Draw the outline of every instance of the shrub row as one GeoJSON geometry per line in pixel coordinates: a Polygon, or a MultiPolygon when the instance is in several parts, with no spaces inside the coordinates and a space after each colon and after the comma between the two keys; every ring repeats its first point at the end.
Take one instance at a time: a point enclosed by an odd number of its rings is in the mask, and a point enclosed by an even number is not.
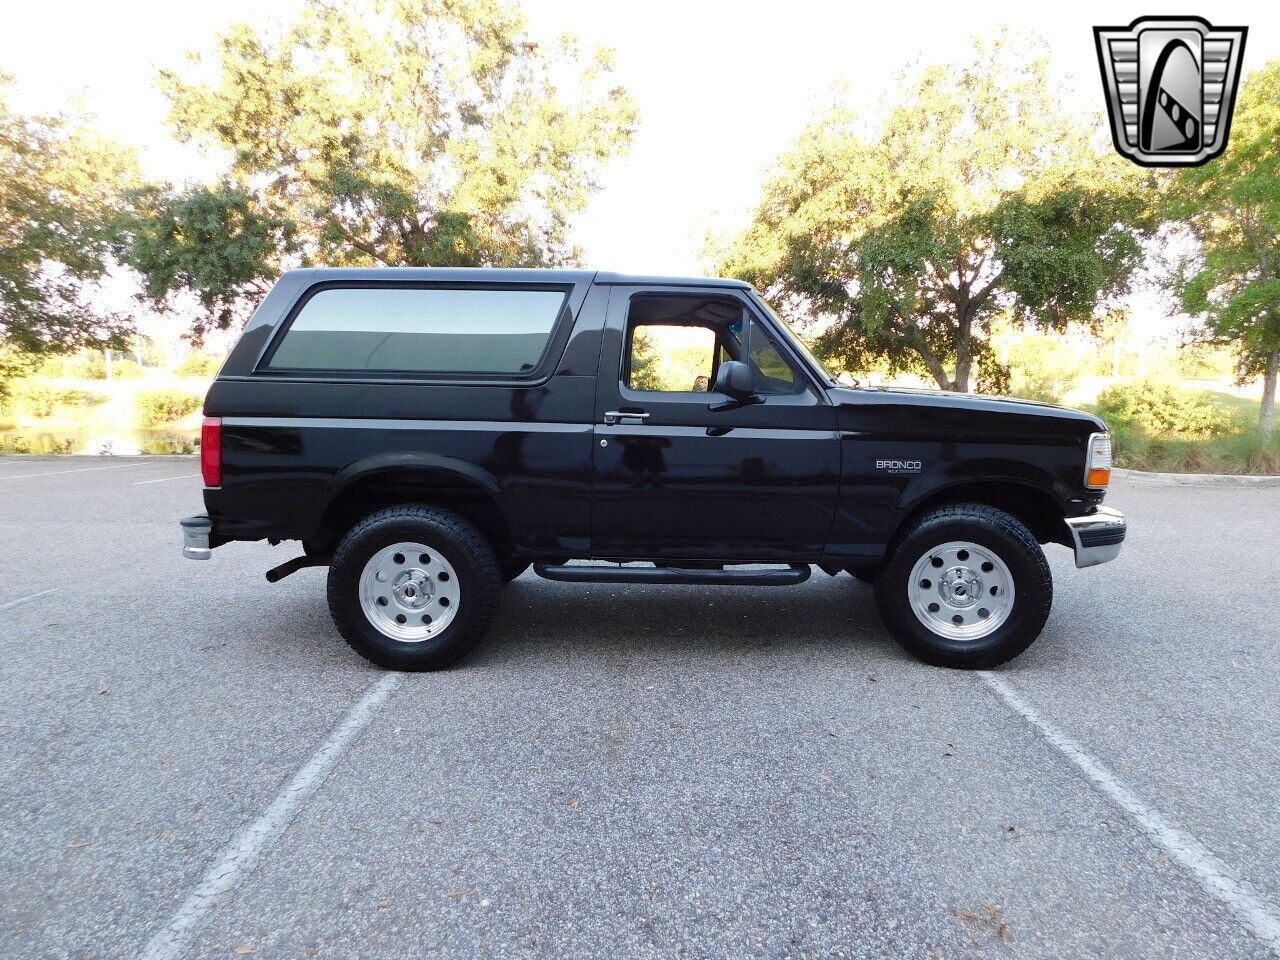
{"type": "Polygon", "coordinates": [[[1131,384],[1110,386],[1098,395],[1095,410],[1115,432],[1139,430],[1151,435],[1184,439],[1205,439],[1231,432],[1234,426],[1231,416],[1216,403],[1208,392],[1190,390],[1171,384],[1150,380],[1131,384]]]}
{"type": "Polygon", "coordinates": [[[171,388],[166,388],[138,393],[136,400],[139,424],[144,427],[159,427],[183,419],[198,410],[202,404],[202,399],[188,392],[171,388]]]}

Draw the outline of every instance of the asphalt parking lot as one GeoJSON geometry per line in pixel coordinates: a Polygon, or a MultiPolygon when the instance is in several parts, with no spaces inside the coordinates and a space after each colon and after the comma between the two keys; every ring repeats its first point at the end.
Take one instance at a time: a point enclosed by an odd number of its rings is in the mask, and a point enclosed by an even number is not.
{"type": "Polygon", "coordinates": [[[557,585],[527,574],[509,587],[488,643],[459,670],[431,675],[380,674],[344,646],[326,614],[322,570],[306,570],[272,587],[262,577],[290,548],[231,544],[202,564],[180,558],[176,519],[201,508],[195,461],[0,458],[0,956],[16,958],[779,957],[1263,957],[1280,948],[1280,487],[1192,487],[1120,480],[1110,499],[1130,516],[1130,539],[1118,562],[1077,572],[1064,548],[1049,548],[1057,596],[1046,632],[1021,660],[988,675],[926,668],[903,655],[877,622],[870,590],[845,575],[784,589],[557,585]]]}

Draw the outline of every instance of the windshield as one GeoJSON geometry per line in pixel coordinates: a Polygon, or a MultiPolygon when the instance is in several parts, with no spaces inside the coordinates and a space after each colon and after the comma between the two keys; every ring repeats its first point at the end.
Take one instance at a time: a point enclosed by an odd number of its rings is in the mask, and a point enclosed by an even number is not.
{"type": "Polygon", "coordinates": [[[816,358],[806,345],[759,295],[755,294],[754,299],[773,319],[788,341],[827,382],[835,384],[836,380],[823,364],[816,358]]]}

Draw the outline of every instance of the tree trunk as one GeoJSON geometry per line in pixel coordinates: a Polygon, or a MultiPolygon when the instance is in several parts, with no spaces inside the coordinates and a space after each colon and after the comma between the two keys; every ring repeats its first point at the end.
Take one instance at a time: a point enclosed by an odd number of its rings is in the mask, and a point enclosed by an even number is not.
{"type": "Polygon", "coordinates": [[[972,361],[972,318],[966,310],[961,316],[957,332],[956,353],[956,374],[950,388],[953,392],[968,393],[972,361]]]}
{"type": "Polygon", "coordinates": [[[1269,438],[1275,429],[1276,419],[1276,398],[1277,376],[1280,371],[1280,347],[1273,349],[1268,359],[1265,370],[1263,386],[1263,394],[1260,407],[1260,419],[1259,424],[1260,432],[1264,439],[1269,438]]]}

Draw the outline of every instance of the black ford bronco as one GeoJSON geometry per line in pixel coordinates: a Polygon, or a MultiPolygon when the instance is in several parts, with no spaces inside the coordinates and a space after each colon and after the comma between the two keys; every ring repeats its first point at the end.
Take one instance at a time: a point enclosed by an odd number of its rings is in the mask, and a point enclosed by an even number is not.
{"type": "Polygon", "coordinates": [[[1007,661],[1028,647],[1045,625],[1053,594],[1042,543],[1072,548],[1079,568],[1117,557],[1127,529],[1122,514],[1101,504],[1110,478],[1111,450],[1105,424],[1089,414],[1035,403],[927,391],[849,387],[831,376],[748,285],[730,280],[657,278],[577,271],[470,269],[309,269],[287,272],[260,305],[206,396],[201,448],[206,514],[182,520],[185,556],[201,559],[231,540],[301,541],[302,554],[266,573],[273,582],[305,566],[328,565],[327,600],[337,628],[353,649],[385,668],[417,670],[447,667],[477,644],[495,611],[502,585],[529,569],[559,582],[784,585],[807,580],[813,566],[873,584],[888,631],[912,654],[935,665],[981,668],[1007,661]]]}

